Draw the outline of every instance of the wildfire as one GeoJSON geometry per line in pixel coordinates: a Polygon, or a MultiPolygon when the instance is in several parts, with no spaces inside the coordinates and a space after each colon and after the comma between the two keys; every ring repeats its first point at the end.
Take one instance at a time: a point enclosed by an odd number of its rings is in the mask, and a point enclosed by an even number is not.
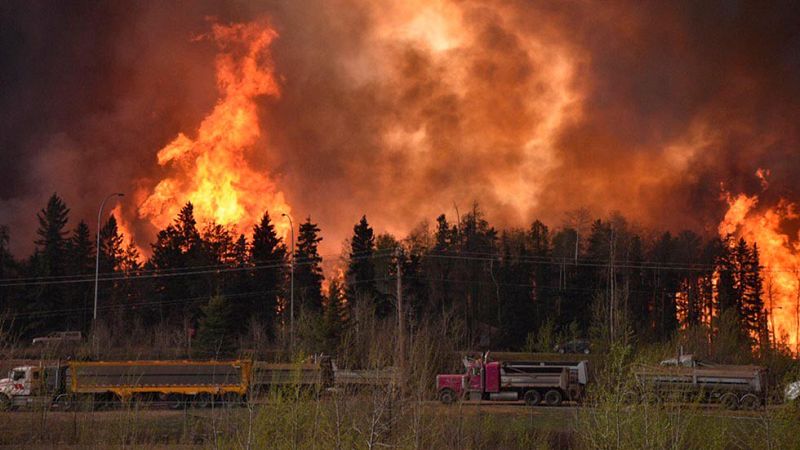
{"type": "MultiPolygon", "coordinates": [[[[783,199],[774,207],[756,209],[759,199],[757,195],[749,196],[741,194],[735,196],[724,194],[729,208],[718,229],[721,236],[732,234],[749,242],[754,242],[758,244],[763,272],[765,297],[763,302],[770,313],[770,327],[778,340],[789,345],[796,350],[798,345],[798,332],[800,328],[800,270],[800,246],[781,230],[785,221],[797,218],[796,205],[783,199]]],[[[762,181],[762,186],[766,186],[764,171],[758,171],[759,177],[762,181]]]]}
{"type": "MultiPolygon", "coordinates": [[[[193,139],[182,133],[158,152],[158,165],[172,169],[146,196],[138,211],[139,216],[160,229],[164,228],[174,219],[185,202],[192,202],[197,223],[216,222],[247,234],[266,209],[274,218],[283,213],[289,214],[291,209],[267,172],[252,168],[248,157],[262,138],[256,100],[263,96],[279,97],[279,88],[275,79],[269,47],[278,34],[265,23],[254,22],[249,24],[214,25],[209,36],[221,48],[216,60],[216,76],[220,97],[213,109],[201,122],[193,139]]],[[[287,225],[279,222],[275,224],[279,232],[285,234],[287,225]]]]}

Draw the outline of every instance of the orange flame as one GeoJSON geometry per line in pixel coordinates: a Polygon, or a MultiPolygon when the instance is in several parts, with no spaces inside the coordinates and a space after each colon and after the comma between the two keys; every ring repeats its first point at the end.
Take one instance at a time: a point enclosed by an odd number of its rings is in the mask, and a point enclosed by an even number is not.
{"type": "MultiPolygon", "coordinates": [[[[172,168],[171,175],[162,179],[139,207],[138,214],[161,230],[174,219],[185,202],[192,201],[196,220],[200,223],[214,222],[226,226],[236,228],[238,232],[248,233],[267,209],[274,218],[282,213],[290,214],[291,209],[267,173],[255,170],[249,163],[248,154],[253,151],[262,135],[256,100],[265,95],[277,97],[279,92],[269,51],[270,44],[278,34],[266,24],[256,22],[247,24],[213,25],[210,37],[219,45],[220,51],[216,60],[216,75],[220,98],[214,108],[200,124],[195,137],[191,138],[182,133],[158,152],[158,165],[172,168]]],[[[278,232],[285,235],[287,225],[276,220],[278,232]]]]}
{"type": "MultiPolygon", "coordinates": [[[[800,326],[800,246],[781,230],[784,221],[798,218],[795,204],[782,199],[775,207],[755,209],[759,200],[757,195],[749,196],[742,194],[735,196],[726,193],[725,198],[729,206],[728,210],[718,229],[720,236],[731,234],[738,238],[742,238],[751,243],[755,242],[759,246],[760,260],[763,267],[764,291],[764,303],[771,316],[769,325],[778,341],[788,345],[796,351],[798,347],[798,333],[800,326]]],[[[759,170],[758,175],[765,187],[767,172],[759,170]]]]}

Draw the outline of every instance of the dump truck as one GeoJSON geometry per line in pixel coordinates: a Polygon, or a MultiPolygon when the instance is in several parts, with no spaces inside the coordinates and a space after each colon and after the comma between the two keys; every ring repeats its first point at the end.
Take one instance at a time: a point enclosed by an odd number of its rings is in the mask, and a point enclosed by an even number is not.
{"type": "Polygon", "coordinates": [[[494,401],[515,401],[524,400],[527,405],[534,406],[538,405],[559,406],[564,400],[579,402],[584,396],[589,376],[588,361],[566,362],[538,361],[490,361],[487,354],[482,358],[464,358],[465,374],[441,374],[436,376],[436,386],[439,400],[447,405],[459,399],[494,401]]]}
{"type": "Polygon", "coordinates": [[[77,407],[93,407],[111,402],[147,401],[160,401],[175,409],[190,405],[201,408],[218,401],[229,403],[243,401],[248,393],[252,363],[248,361],[145,361],[83,362],[71,361],[66,363],[46,366],[23,366],[12,368],[7,378],[0,380],[0,409],[10,409],[37,404],[69,411],[77,407]]]}
{"type": "Polygon", "coordinates": [[[318,393],[334,385],[333,368],[329,357],[321,355],[315,355],[308,362],[298,363],[275,363],[259,361],[254,362],[252,368],[252,391],[256,393],[263,393],[274,388],[289,386],[312,390],[318,393]]]}
{"type": "Polygon", "coordinates": [[[656,366],[639,366],[634,370],[635,388],[625,393],[625,401],[629,403],[648,402],[677,401],[681,402],[692,401],[707,403],[718,403],[730,410],[741,409],[753,410],[765,406],[767,395],[767,369],[761,366],[747,365],[725,365],[706,362],[696,359],[691,355],[682,355],[677,358],[665,360],[656,366]]]}
{"type": "Polygon", "coordinates": [[[336,389],[343,389],[356,390],[366,388],[393,388],[396,382],[398,373],[396,367],[391,367],[376,369],[348,369],[338,367],[335,361],[332,361],[332,368],[334,376],[334,382],[333,387],[336,389]]]}

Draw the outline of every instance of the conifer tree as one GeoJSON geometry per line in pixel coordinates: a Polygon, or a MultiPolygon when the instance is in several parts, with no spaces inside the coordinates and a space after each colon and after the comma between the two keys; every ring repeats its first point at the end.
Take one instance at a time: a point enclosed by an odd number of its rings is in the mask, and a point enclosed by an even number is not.
{"type": "Polygon", "coordinates": [[[745,287],[744,296],[742,302],[744,317],[747,331],[754,345],[760,346],[763,350],[765,346],[769,346],[769,339],[764,301],[763,296],[763,281],[761,276],[760,257],[758,247],[755,242],[747,256],[744,281],[745,287]]]}
{"type": "Polygon", "coordinates": [[[436,218],[436,229],[434,233],[432,248],[426,252],[426,257],[424,261],[424,271],[428,276],[430,310],[443,314],[452,304],[450,293],[452,284],[448,281],[452,273],[454,262],[449,256],[455,249],[457,230],[455,226],[451,227],[444,214],[436,218]]]}
{"type": "Polygon", "coordinates": [[[94,267],[93,255],[94,251],[94,245],[88,225],[82,220],[74,230],[68,245],[69,265],[71,274],[91,274],[94,267]]]}
{"type": "Polygon", "coordinates": [[[122,237],[119,232],[116,219],[112,213],[106,223],[102,228],[100,232],[100,264],[99,268],[101,273],[109,273],[119,271],[125,254],[122,237]]]}
{"type": "Polygon", "coordinates": [[[203,230],[201,238],[204,259],[212,265],[223,265],[231,262],[234,242],[230,232],[225,226],[214,223],[208,223],[203,230]]]}
{"type": "Polygon", "coordinates": [[[497,272],[498,283],[497,284],[500,296],[500,303],[498,313],[499,324],[503,339],[502,345],[508,349],[518,349],[525,341],[528,334],[534,330],[534,304],[532,300],[532,292],[528,283],[520,283],[520,280],[525,280],[529,273],[523,262],[527,256],[527,251],[521,239],[515,239],[504,233],[502,240],[503,253],[497,272]]]}
{"type": "Polygon", "coordinates": [[[299,233],[294,260],[295,268],[295,285],[296,293],[300,298],[301,311],[320,313],[322,309],[323,298],[322,293],[323,272],[321,267],[322,259],[318,252],[318,244],[322,239],[319,235],[320,230],[316,224],[312,223],[310,217],[299,227],[299,233]]]}
{"type": "Polygon", "coordinates": [[[330,281],[325,307],[323,323],[323,333],[325,352],[330,353],[335,352],[337,345],[342,334],[346,318],[345,307],[345,298],[339,280],[334,279],[330,281]]]}
{"type": "Polygon", "coordinates": [[[385,317],[389,312],[390,307],[385,297],[377,295],[375,276],[375,266],[372,259],[375,251],[375,240],[373,230],[368,223],[365,215],[353,228],[354,233],[351,242],[348,268],[346,276],[347,286],[347,299],[352,302],[363,300],[375,303],[376,314],[380,317],[385,317]]]}
{"type": "MultiPolygon", "coordinates": [[[[39,226],[37,230],[36,250],[34,255],[31,259],[31,264],[35,275],[45,277],[66,275],[67,251],[66,227],[68,220],[69,210],[63,200],[54,193],[49,199],[47,204],[37,215],[39,226]]],[[[65,286],[60,284],[45,284],[42,289],[28,291],[30,298],[28,306],[32,312],[63,310],[69,309],[65,286]]],[[[30,323],[31,329],[38,333],[47,332],[56,329],[61,329],[65,326],[58,316],[39,316],[30,323]]]]}
{"type": "Polygon", "coordinates": [[[199,354],[210,357],[224,357],[232,355],[235,350],[235,342],[232,330],[232,320],[233,316],[230,305],[224,296],[218,295],[211,297],[207,305],[202,308],[203,316],[198,330],[195,348],[196,348],[199,354]]]}
{"type": "Polygon", "coordinates": [[[65,259],[67,242],[66,238],[67,232],[65,228],[68,221],[69,210],[64,202],[56,193],[49,198],[47,205],[37,215],[39,226],[36,234],[40,237],[35,241],[40,258],[39,275],[46,276],[63,275],[65,271],[65,259]]]}
{"type": "MultiPolygon", "coordinates": [[[[553,295],[555,286],[553,282],[553,267],[551,263],[551,247],[549,229],[540,220],[536,220],[532,223],[529,235],[530,245],[530,255],[533,260],[533,268],[530,278],[533,288],[532,295],[536,313],[533,319],[535,323],[534,327],[537,328],[545,323],[547,317],[552,317],[556,314],[555,295],[553,295]]],[[[528,277],[523,276],[522,280],[528,282],[528,277]]]]}
{"type": "Polygon", "coordinates": [[[287,255],[286,248],[282,240],[278,235],[267,211],[265,211],[259,223],[254,227],[250,258],[252,263],[257,269],[253,271],[253,277],[254,285],[258,287],[259,294],[251,299],[248,314],[256,317],[266,329],[269,336],[274,336],[276,311],[279,299],[283,294],[285,286],[285,276],[287,268],[287,255]]]}
{"type": "MultiPolygon", "coordinates": [[[[181,210],[175,221],[157,234],[156,242],[152,244],[153,254],[149,262],[158,273],[178,273],[193,267],[200,267],[208,265],[200,235],[196,227],[192,203],[187,203],[181,210]]],[[[186,319],[193,320],[199,312],[195,299],[208,295],[212,288],[202,274],[194,274],[156,278],[154,291],[157,295],[157,318],[175,323],[184,323],[186,319]]]]}
{"type": "MultiPolygon", "coordinates": [[[[252,306],[253,302],[251,296],[253,283],[251,282],[254,275],[250,270],[236,270],[227,278],[228,286],[225,291],[233,295],[242,300],[235,302],[245,310],[242,312],[235,311],[235,315],[242,317],[249,317],[253,310],[252,306]]],[[[250,267],[250,246],[244,234],[240,234],[236,241],[234,242],[231,253],[231,265],[238,269],[244,269],[250,267]]]]}
{"type": "MultiPolygon", "coordinates": [[[[73,231],[67,246],[69,273],[73,275],[83,275],[92,274],[94,269],[94,245],[88,225],[82,220],[73,231]]],[[[92,294],[92,285],[77,282],[74,286],[67,286],[67,297],[72,309],[83,309],[82,313],[71,314],[72,329],[88,329],[90,314],[89,308],[92,294]]]]}

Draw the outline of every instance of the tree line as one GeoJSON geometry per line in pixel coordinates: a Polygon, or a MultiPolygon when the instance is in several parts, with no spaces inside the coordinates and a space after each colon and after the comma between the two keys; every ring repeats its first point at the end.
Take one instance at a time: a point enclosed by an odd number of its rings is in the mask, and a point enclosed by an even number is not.
{"type": "MultiPolygon", "coordinates": [[[[297,337],[308,348],[336,353],[365,313],[389,325],[396,316],[398,274],[409,328],[435,320],[457,331],[461,348],[551,351],[556,343],[579,338],[606,344],[622,340],[642,343],[665,342],[682,333],[699,335],[697,342],[712,346],[722,336],[759,353],[775,343],[764,302],[763,277],[757,244],[731,238],[705,237],[687,229],[676,234],[638,228],[619,215],[591,221],[586,210],[571,212],[562,227],[551,228],[537,219],[527,228],[499,230],[489,224],[478,205],[454,220],[442,214],[430,225],[422,224],[403,238],[375,233],[365,216],[355,223],[338,274],[322,273],[321,230],[309,217],[299,226],[294,255],[276,229],[268,210],[246,235],[214,223],[197,224],[191,203],[187,203],[170,225],[157,233],[150,258],[143,258],[133,244],[125,245],[114,215],[109,216],[100,231],[98,318],[118,332],[162,326],[188,334],[199,353],[230,354],[237,351],[237,337],[257,331],[276,346],[286,345],[290,299],[294,293],[297,337]],[[293,267],[294,289],[289,286],[293,267]]],[[[71,227],[68,206],[56,193],[39,212],[34,254],[16,259],[9,251],[10,229],[0,226],[0,309],[13,320],[14,332],[25,338],[55,330],[93,330],[95,236],[83,220],[71,227]]]]}

